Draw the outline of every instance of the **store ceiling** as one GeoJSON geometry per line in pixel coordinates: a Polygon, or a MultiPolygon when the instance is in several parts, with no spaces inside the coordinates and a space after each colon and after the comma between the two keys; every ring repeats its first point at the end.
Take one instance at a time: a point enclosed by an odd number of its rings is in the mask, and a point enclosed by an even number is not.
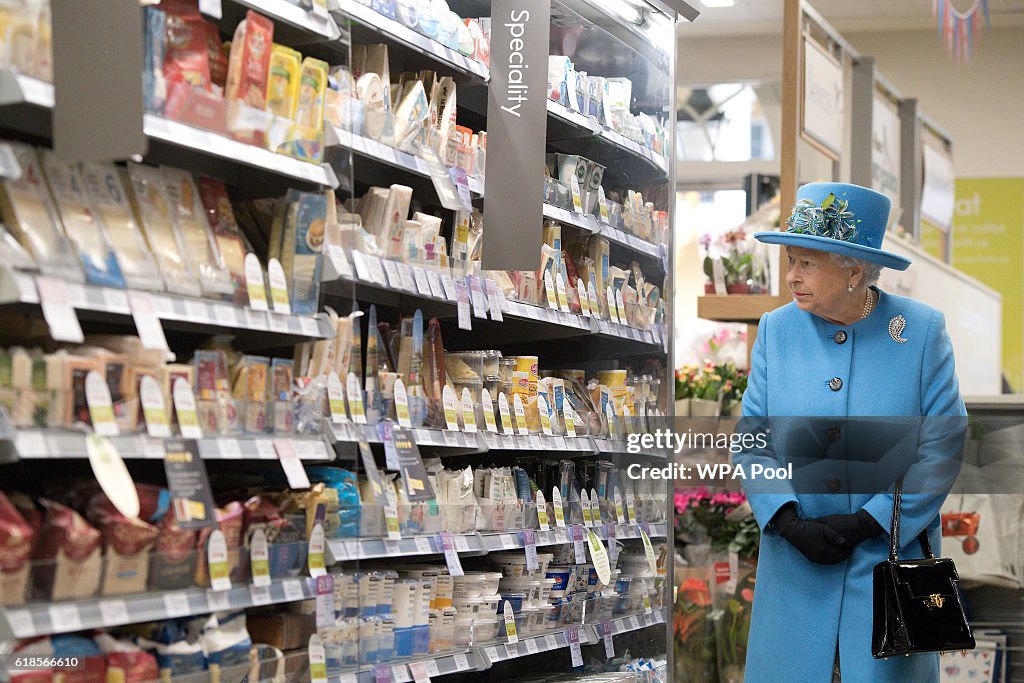
{"type": "MultiPolygon", "coordinates": [[[[932,16],[932,0],[811,0],[811,5],[839,30],[848,32],[863,31],[927,29],[935,27],[935,20],[932,16]]],[[[679,30],[680,36],[748,33],[752,34],[780,32],[783,13],[783,0],[734,0],[734,6],[727,8],[710,8],[699,3],[701,14],[693,24],[682,24],[679,30]]],[[[1024,25],[1024,0],[987,0],[993,27],[1024,25]]],[[[974,0],[952,0],[957,8],[966,9],[974,0]]]]}

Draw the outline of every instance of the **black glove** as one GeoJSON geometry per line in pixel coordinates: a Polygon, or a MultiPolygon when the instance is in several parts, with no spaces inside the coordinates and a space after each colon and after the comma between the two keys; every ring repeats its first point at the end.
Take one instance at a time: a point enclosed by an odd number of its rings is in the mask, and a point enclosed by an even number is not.
{"type": "Polygon", "coordinates": [[[852,548],[866,540],[876,537],[884,532],[883,528],[865,509],[860,509],[855,513],[830,515],[821,517],[814,520],[825,525],[842,536],[852,548]]]}
{"type": "Polygon", "coordinates": [[[790,504],[780,509],[772,519],[781,536],[797,549],[811,562],[827,565],[836,564],[846,559],[851,555],[854,546],[846,541],[842,535],[819,521],[801,519],[797,513],[794,505],[790,504]]]}

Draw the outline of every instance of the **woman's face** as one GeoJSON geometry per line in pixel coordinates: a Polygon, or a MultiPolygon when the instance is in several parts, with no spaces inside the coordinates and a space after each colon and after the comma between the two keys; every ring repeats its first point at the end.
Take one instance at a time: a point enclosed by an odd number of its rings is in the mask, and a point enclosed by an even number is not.
{"type": "Polygon", "coordinates": [[[830,319],[838,318],[850,308],[852,295],[847,288],[852,283],[857,286],[850,268],[842,268],[835,263],[827,252],[792,246],[787,246],[788,266],[786,280],[798,307],[802,310],[830,319]]]}

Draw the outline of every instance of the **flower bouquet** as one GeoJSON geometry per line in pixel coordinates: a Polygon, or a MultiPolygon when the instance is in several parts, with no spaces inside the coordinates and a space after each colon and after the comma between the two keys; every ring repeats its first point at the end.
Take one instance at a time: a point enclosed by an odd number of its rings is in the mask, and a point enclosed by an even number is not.
{"type": "Polygon", "coordinates": [[[717,680],[717,655],[716,636],[711,616],[713,608],[712,599],[706,568],[681,568],[681,580],[676,599],[673,622],[675,657],[675,680],[691,682],[705,682],[712,683],[717,680]]]}

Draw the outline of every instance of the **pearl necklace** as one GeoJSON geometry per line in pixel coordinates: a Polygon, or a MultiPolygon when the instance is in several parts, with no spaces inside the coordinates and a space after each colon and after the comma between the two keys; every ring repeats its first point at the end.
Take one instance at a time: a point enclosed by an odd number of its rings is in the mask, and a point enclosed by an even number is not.
{"type": "Polygon", "coordinates": [[[872,290],[868,289],[866,298],[862,314],[862,319],[866,318],[872,311],[874,307],[874,298],[872,290]]]}

